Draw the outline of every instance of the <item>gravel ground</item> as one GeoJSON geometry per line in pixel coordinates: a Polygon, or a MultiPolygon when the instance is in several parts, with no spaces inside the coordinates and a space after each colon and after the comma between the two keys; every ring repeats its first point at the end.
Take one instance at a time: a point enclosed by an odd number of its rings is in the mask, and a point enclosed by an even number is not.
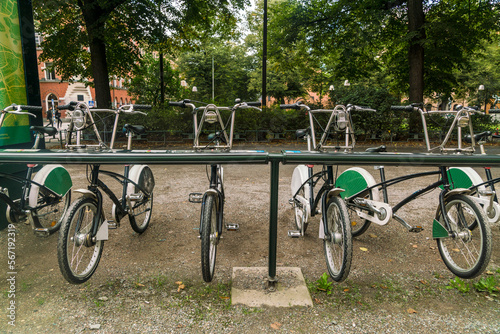
{"type": "MultiPolygon", "coordinates": [[[[200,205],[188,203],[188,193],[195,191],[204,191],[207,186],[205,166],[152,166],[156,181],[153,217],[147,231],[141,235],[134,233],[125,217],[120,228],[111,231],[98,269],[89,281],[81,285],[72,285],[66,282],[59,271],[56,252],[57,234],[45,239],[36,238],[25,224],[18,227],[16,233],[16,289],[14,298],[9,297],[9,286],[4,279],[0,286],[0,333],[245,333],[268,332],[309,333],[500,333],[500,299],[497,294],[476,291],[471,285],[492,275],[500,283],[500,231],[497,225],[493,229],[493,253],[488,273],[468,282],[472,288],[465,293],[450,287],[451,274],[441,260],[435,242],[431,237],[431,224],[436,205],[437,192],[433,192],[410,204],[399,212],[411,222],[422,224],[425,230],[418,234],[409,234],[393,219],[385,226],[373,226],[363,235],[354,239],[354,252],[351,273],[345,283],[333,283],[329,294],[316,288],[317,282],[326,269],[322,243],[317,237],[319,218],[313,217],[305,238],[290,239],[286,236],[293,223],[292,213],[288,201],[290,194],[289,185],[294,166],[280,167],[278,241],[277,266],[301,267],[312,296],[314,307],[279,308],[231,306],[230,294],[232,267],[264,267],[268,265],[269,166],[229,165],[224,170],[226,189],[226,221],[240,224],[237,232],[225,232],[218,248],[216,273],[213,283],[204,283],[201,276],[198,230],[200,205]],[[9,325],[9,303],[15,301],[15,326],[9,325]]],[[[434,180],[428,178],[394,186],[390,194],[392,204],[416,188],[434,180]]],[[[75,188],[84,188],[86,182],[84,166],[67,166],[74,180],[75,188]]],[[[387,167],[387,176],[397,176],[423,169],[414,167],[387,167]]],[[[2,230],[0,237],[2,269],[7,261],[7,232],[2,230]]],[[[121,167],[113,165],[112,170],[120,171],[121,167]]],[[[378,179],[372,168],[366,167],[378,179]]],[[[262,147],[271,151],[274,147],[262,147]]],[[[495,176],[500,170],[493,170],[495,176]]]]}

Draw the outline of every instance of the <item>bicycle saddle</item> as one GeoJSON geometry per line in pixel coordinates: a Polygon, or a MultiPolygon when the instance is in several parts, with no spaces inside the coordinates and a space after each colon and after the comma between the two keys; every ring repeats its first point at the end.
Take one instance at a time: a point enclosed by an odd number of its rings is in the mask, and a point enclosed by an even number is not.
{"type": "Polygon", "coordinates": [[[141,125],[135,125],[125,124],[123,128],[125,133],[126,130],[131,131],[136,134],[144,134],[145,132],[145,127],[141,125]]]}
{"type": "Polygon", "coordinates": [[[385,145],[380,145],[382,146],[368,148],[364,151],[366,152],[387,152],[386,147],[385,145]]]}
{"type": "Polygon", "coordinates": [[[307,129],[302,129],[296,130],[296,138],[298,138],[299,139],[304,137],[310,133],[310,128],[305,128],[307,129]]]}
{"type": "Polygon", "coordinates": [[[57,129],[54,127],[35,126],[31,126],[30,129],[32,131],[39,132],[37,133],[45,134],[53,136],[53,135],[57,134],[57,129]]]}
{"type": "MultiPolygon", "coordinates": [[[[488,137],[492,135],[492,132],[490,131],[486,131],[476,134],[474,134],[474,140],[477,142],[484,140],[488,137]]],[[[467,143],[471,143],[471,135],[469,134],[465,136],[464,137],[464,141],[467,143]]]]}

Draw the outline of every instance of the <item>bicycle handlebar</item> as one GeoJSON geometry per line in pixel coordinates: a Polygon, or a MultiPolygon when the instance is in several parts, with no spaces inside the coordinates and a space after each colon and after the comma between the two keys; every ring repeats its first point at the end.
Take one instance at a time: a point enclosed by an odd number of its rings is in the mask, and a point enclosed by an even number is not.
{"type": "Polygon", "coordinates": [[[253,107],[258,107],[262,105],[263,104],[259,101],[254,101],[256,102],[243,102],[247,105],[253,107]]]}
{"type": "Polygon", "coordinates": [[[349,105],[351,104],[347,105],[347,109],[349,109],[355,111],[363,111],[376,112],[376,110],[365,106],[349,105]]]}
{"type": "Polygon", "coordinates": [[[303,107],[309,107],[304,104],[299,102],[298,103],[290,104],[281,104],[280,107],[282,109],[292,109],[299,110],[303,107]]]}
{"type": "Polygon", "coordinates": [[[36,115],[29,112],[23,112],[20,110],[29,111],[34,111],[34,112],[38,111],[42,112],[42,107],[40,106],[20,105],[13,104],[9,106],[2,110],[2,113],[6,113],[23,115],[27,115],[32,116],[36,118],[36,115]]]}
{"type": "Polygon", "coordinates": [[[415,107],[411,105],[406,105],[408,106],[391,106],[390,108],[391,110],[408,111],[414,111],[415,109],[415,107]]]}
{"type": "Polygon", "coordinates": [[[132,105],[131,105],[134,110],[149,110],[153,107],[150,105],[146,105],[134,104],[132,105]]]}

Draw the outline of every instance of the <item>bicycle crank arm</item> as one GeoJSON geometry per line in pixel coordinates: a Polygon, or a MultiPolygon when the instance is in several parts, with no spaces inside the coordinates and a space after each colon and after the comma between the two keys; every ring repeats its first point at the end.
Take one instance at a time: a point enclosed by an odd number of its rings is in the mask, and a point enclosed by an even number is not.
{"type": "Polygon", "coordinates": [[[392,216],[392,208],[386,203],[369,200],[367,199],[357,198],[353,200],[355,204],[363,208],[364,209],[354,208],[359,217],[366,219],[370,221],[379,225],[386,225],[392,216]],[[363,210],[368,210],[371,214],[368,213],[363,210]]]}

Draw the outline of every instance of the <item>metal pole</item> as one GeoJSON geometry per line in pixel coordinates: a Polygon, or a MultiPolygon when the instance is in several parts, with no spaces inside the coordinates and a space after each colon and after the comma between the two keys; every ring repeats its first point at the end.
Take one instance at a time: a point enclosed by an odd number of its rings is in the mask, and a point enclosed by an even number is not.
{"type": "Polygon", "coordinates": [[[214,57],[212,54],[212,102],[216,101],[214,99],[214,57]]]}
{"type": "Polygon", "coordinates": [[[269,256],[268,269],[269,273],[268,282],[270,288],[274,288],[276,281],[276,265],[277,243],[277,236],[278,214],[278,196],[279,174],[279,164],[280,158],[274,158],[270,159],[271,166],[270,195],[270,216],[269,239],[269,256]]]}
{"type": "Polygon", "coordinates": [[[262,108],[266,108],[267,104],[267,91],[266,87],[267,77],[267,0],[264,0],[264,5],[263,28],[263,48],[262,71],[262,108]]]}

